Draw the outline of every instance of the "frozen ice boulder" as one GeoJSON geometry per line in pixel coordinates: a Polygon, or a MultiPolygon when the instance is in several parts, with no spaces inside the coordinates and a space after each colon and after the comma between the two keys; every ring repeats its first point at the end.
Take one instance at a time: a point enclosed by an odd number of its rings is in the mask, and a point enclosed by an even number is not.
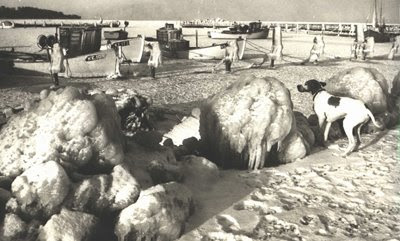
{"type": "Polygon", "coordinates": [[[30,217],[41,218],[46,218],[59,211],[61,205],[69,191],[70,183],[68,176],[62,167],[54,161],[50,161],[42,164],[36,164],[24,172],[14,180],[11,187],[12,193],[16,198],[19,207],[21,212],[30,217]]]}
{"type": "Polygon", "coordinates": [[[60,213],[52,216],[47,222],[40,230],[37,240],[40,241],[66,240],[71,241],[81,241],[90,240],[95,230],[98,220],[94,215],[76,211],[71,211],[66,209],[62,209],[60,213]]]}
{"type": "Polygon", "coordinates": [[[192,155],[188,155],[181,158],[179,163],[182,167],[182,171],[184,176],[183,183],[190,188],[205,190],[209,190],[212,185],[218,180],[219,176],[219,170],[217,166],[212,162],[203,157],[196,156],[192,155]]]}
{"type": "Polygon", "coordinates": [[[28,226],[21,218],[14,214],[10,213],[9,213],[5,215],[2,231],[0,235],[0,239],[5,241],[20,240],[25,237],[25,236],[27,232],[28,226]]]}
{"type": "Polygon", "coordinates": [[[290,93],[283,83],[274,78],[257,78],[253,76],[249,76],[234,83],[225,90],[215,95],[202,106],[200,118],[200,133],[203,144],[203,151],[208,158],[225,168],[239,168],[258,169],[263,167],[270,153],[276,145],[280,163],[286,163],[305,156],[307,152],[307,144],[301,133],[297,130],[290,93]]]}
{"type": "MultiPolygon", "coordinates": [[[[362,100],[375,116],[375,118],[382,122],[387,128],[397,124],[399,112],[395,104],[400,92],[399,75],[394,78],[393,81],[388,80],[379,72],[373,68],[354,67],[340,72],[326,81],[326,90],[332,94],[340,96],[345,96],[362,100]]],[[[367,126],[368,132],[378,129],[372,125],[367,126]]]]}
{"type": "Polygon", "coordinates": [[[327,80],[325,88],[329,93],[340,96],[346,96],[362,100],[374,114],[382,113],[388,110],[388,105],[387,101],[390,83],[386,80],[384,76],[375,69],[371,68],[355,67],[340,72],[327,80]]]}
{"type": "Polygon", "coordinates": [[[90,165],[91,168],[100,167],[112,167],[122,162],[124,157],[123,148],[125,144],[120,126],[120,119],[114,101],[104,94],[98,94],[91,96],[85,94],[73,87],[66,88],[42,94],[42,100],[35,104],[31,105],[29,109],[13,116],[0,131],[0,175],[11,176],[16,176],[36,164],[53,160],[58,162],[68,170],[90,165]]]}
{"type": "Polygon", "coordinates": [[[173,241],[180,237],[184,229],[185,223],[191,214],[193,206],[192,194],[184,185],[172,182],[166,184],[156,185],[142,192],[141,193],[137,202],[122,210],[117,220],[115,228],[115,233],[119,240],[131,241],[140,240],[173,241]]]}
{"type": "Polygon", "coordinates": [[[104,174],[100,175],[95,175],[76,184],[68,197],[65,203],[66,206],[74,210],[86,212],[101,215],[106,212],[110,212],[120,210],[128,206],[136,201],[140,192],[140,187],[135,178],[131,174],[126,166],[127,165],[118,165],[113,168],[112,174],[108,175],[104,174]]]}

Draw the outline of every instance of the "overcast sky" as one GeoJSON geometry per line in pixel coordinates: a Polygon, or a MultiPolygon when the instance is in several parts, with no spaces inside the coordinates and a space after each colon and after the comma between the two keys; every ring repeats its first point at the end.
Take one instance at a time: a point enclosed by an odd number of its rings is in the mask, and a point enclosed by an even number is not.
{"type": "MultiPolygon", "coordinates": [[[[85,18],[122,19],[187,20],[198,18],[213,18],[218,17],[230,20],[253,20],[300,21],[321,21],[344,22],[365,22],[368,18],[371,20],[373,0],[0,0],[0,5],[11,7],[24,6],[31,6],[61,11],[67,14],[77,14],[85,18]]],[[[378,12],[380,5],[380,1],[382,1],[382,7],[384,16],[387,22],[394,23],[400,23],[400,0],[382,0],[378,0],[378,12]]]]}

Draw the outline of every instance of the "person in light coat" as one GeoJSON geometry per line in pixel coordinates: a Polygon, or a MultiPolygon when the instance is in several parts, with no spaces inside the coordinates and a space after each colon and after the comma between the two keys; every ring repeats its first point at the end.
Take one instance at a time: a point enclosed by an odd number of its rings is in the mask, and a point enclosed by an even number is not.
{"type": "Polygon", "coordinates": [[[145,50],[146,52],[150,52],[150,56],[148,62],[148,64],[150,72],[152,78],[155,78],[156,69],[161,65],[162,65],[162,53],[158,42],[155,42],[150,44],[150,43],[145,46],[145,50]]]}

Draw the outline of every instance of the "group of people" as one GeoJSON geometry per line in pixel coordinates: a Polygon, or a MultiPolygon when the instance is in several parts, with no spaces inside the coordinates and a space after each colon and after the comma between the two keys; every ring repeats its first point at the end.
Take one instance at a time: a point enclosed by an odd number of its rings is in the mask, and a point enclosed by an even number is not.
{"type": "MultiPolygon", "coordinates": [[[[65,68],[63,64],[64,55],[63,50],[57,41],[48,49],[50,57],[50,71],[55,88],[59,85],[58,77],[58,73],[64,72],[65,68]]],[[[219,63],[212,67],[212,73],[214,73],[218,67],[224,64],[225,66],[225,73],[231,72],[232,63],[239,61],[239,49],[237,40],[233,40],[221,45],[221,48],[225,50],[223,58],[219,63]]],[[[149,53],[149,57],[148,64],[150,76],[155,79],[156,70],[162,63],[162,52],[158,42],[153,42],[145,45],[144,51],[149,53]]],[[[359,58],[364,60],[367,56],[371,56],[373,51],[373,37],[368,37],[362,42],[355,40],[352,46],[350,60],[359,58]]],[[[275,40],[275,30],[274,33],[273,42],[271,52],[264,55],[262,62],[258,63],[254,63],[249,66],[249,68],[259,68],[266,62],[270,62],[270,67],[274,68],[274,62],[282,57],[282,50],[283,48],[280,37],[275,40]]],[[[309,63],[318,64],[321,57],[324,54],[325,44],[323,36],[316,36],[313,40],[313,45],[307,58],[299,64],[304,64],[309,63]]],[[[397,36],[394,41],[390,52],[388,58],[393,59],[395,53],[397,53],[400,46],[400,36],[397,36]]]]}

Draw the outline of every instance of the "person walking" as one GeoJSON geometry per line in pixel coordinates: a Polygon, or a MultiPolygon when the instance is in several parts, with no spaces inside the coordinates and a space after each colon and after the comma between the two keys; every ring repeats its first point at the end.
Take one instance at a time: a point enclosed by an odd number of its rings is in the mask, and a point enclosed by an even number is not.
{"type": "Polygon", "coordinates": [[[237,62],[239,58],[239,53],[238,55],[239,49],[237,40],[233,40],[233,41],[221,45],[221,48],[225,50],[223,59],[216,65],[212,68],[212,73],[214,73],[219,66],[223,64],[225,64],[225,73],[230,73],[231,71],[231,66],[233,62],[237,62]]]}
{"type": "Polygon", "coordinates": [[[60,85],[59,84],[58,74],[61,73],[65,72],[64,59],[64,52],[58,41],[56,41],[49,50],[50,60],[50,65],[49,69],[54,85],[50,88],[56,88],[60,85]]]}
{"type": "Polygon", "coordinates": [[[150,58],[149,56],[148,64],[150,72],[151,77],[154,79],[155,77],[156,70],[161,64],[162,66],[162,54],[158,42],[153,42],[155,43],[150,43],[145,46],[145,51],[150,53],[150,58]]]}

